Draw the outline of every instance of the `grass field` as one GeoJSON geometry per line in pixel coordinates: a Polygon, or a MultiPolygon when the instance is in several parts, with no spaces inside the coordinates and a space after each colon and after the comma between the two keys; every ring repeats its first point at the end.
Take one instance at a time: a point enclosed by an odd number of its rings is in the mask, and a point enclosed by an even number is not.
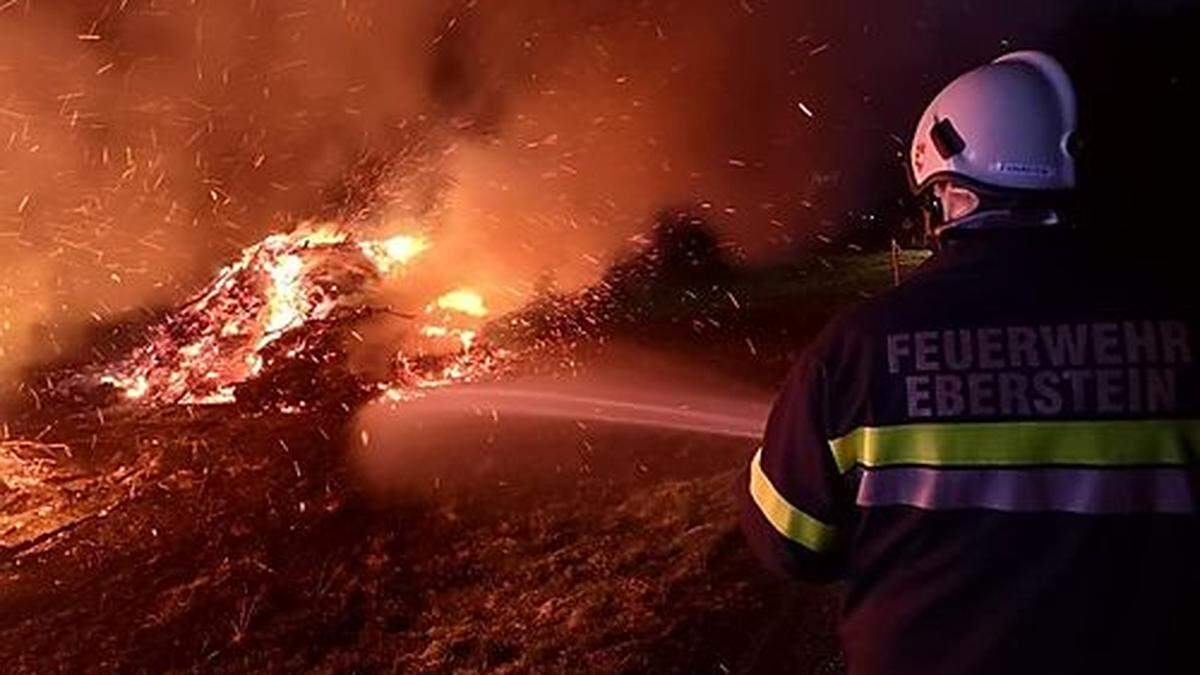
{"type": "MultiPolygon", "coordinates": [[[[754,448],[744,441],[569,420],[494,419],[447,439],[413,429],[411,442],[369,451],[396,454],[397,479],[381,489],[352,457],[360,443],[350,415],[326,412],[297,415],[246,413],[204,407],[106,416],[89,409],[47,421],[32,413],[12,420],[9,434],[72,450],[39,458],[39,493],[0,475],[0,523],[9,523],[0,544],[0,657],[12,671],[437,672],[837,673],[842,668],[834,634],[837,589],[799,586],[769,577],[747,553],[735,525],[734,479],[754,448]],[[41,514],[39,524],[22,529],[20,514],[41,514]]],[[[599,342],[577,344],[578,368],[602,367],[608,355],[653,351],[684,367],[766,396],[783,375],[789,357],[834,310],[892,283],[888,256],[839,257],[739,276],[709,296],[702,326],[686,319],[694,304],[660,303],[635,326],[614,329],[599,342]]],[[[13,462],[28,462],[28,447],[13,462]]]]}

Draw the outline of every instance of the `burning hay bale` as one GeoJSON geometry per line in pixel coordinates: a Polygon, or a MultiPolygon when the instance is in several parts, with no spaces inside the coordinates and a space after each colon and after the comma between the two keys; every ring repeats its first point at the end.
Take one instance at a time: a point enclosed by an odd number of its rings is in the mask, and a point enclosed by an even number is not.
{"type": "Polygon", "coordinates": [[[332,402],[345,408],[388,386],[419,388],[466,379],[496,366],[498,352],[476,344],[476,330],[445,320],[450,314],[479,322],[488,312],[484,298],[470,289],[453,289],[428,303],[423,314],[402,315],[378,304],[384,283],[401,273],[432,245],[423,235],[403,234],[380,240],[359,240],[341,226],[306,224],[290,233],[272,235],[244,250],[238,260],[221,270],[202,291],[147,330],[144,342],[119,361],[96,366],[60,382],[64,397],[104,406],[116,399],[151,407],[235,403],[299,410],[332,402]],[[459,349],[431,350],[431,354],[397,354],[394,372],[380,382],[355,373],[349,367],[348,343],[359,336],[354,327],[381,314],[429,322],[413,333],[431,342],[446,342],[459,349]]]}
{"type": "MultiPolygon", "coordinates": [[[[290,234],[276,234],[245,250],[239,260],[227,267],[197,296],[152,329],[146,345],[99,377],[101,382],[117,387],[126,398],[158,404],[232,402],[236,386],[261,374],[267,349],[298,329],[309,327],[316,333],[366,305],[370,292],[393,268],[405,264],[428,246],[421,238],[404,236],[381,242],[354,242],[344,230],[328,226],[305,226],[290,234]]],[[[302,344],[295,344],[293,354],[302,351],[302,344]]]]}
{"type": "Polygon", "coordinates": [[[410,272],[434,243],[422,233],[407,233],[380,239],[361,239],[345,225],[307,223],[288,233],[274,234],[247,248],[192,298],[141,330],[142,338],[115,359],[48,372],[27,379],[27,396],[43,414],[49,406],[72,412],[121,407],[158,408],[177,405],[233,404],[295,412],[327,407],[346,411],[381,391],[398,400],[418,395],[424,389],[490,378],[522,363],[562,364],[577,343],[605,339],[606,333],[668,317],[668,323],[697,316],[727,302],[728,293],[720,286],[730,274],[716,240],[703,221],[687,214],[666,213],[641,251],[612,267],[601,281],[574,294],[546,291],[520,310],[496,321],[484,296],[471,288],[451,287],[412,306],[406,315],[392,310],[385,301],[392,283],[410,272]],[[403,338],[382,347],[392,355],[388,370],[352,368],[354,346],[364,340],[359,332],[390,316],[412,322],[403,338]]]}

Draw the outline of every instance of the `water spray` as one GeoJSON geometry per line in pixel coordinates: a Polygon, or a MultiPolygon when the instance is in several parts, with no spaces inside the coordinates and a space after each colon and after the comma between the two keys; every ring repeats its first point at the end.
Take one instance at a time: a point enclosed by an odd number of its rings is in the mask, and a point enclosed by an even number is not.
{"type": "Polygon", "coordinates": [[[682,387],[646,386],[607,386],[575,381],[528,381],[515,383],[467,385],[433,391],[423,397],[398,403],[394,413],[402,417],[433,418],[469,413],[491,416],[498,421],[505,417],[575,420],[690,432],[741,439],[759,439],[770,407],[764,398],[727,396],[721,397],[699,395],[682,387]]]}

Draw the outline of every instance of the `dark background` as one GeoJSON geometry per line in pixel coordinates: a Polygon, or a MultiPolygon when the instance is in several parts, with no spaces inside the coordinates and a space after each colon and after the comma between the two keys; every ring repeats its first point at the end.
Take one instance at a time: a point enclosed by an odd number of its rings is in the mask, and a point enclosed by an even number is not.
{"type": "Polygon", "coordinates": [[[843,3],[839,57],[823,63],[842,71],[845,86],[833,91],[837,109],[818,129],[831,139],[828,170],[844,174],[835,195],[828,196],[846,215],[842,222],[860,237],[878,243],[903,215],[899,203],[907,191],[904,174],[904,147],[925,104],[955,75],[1013,49],[1043,49],[1060,59],[1075,80],[1079,98],[1081,148],[1079,160],[1083,226],[1166,251],[1165,240],[1190,240],[1187,196],[1194,171],[1190,166],[1197,149],[1197,69],[1192,47],[1200,6],[1193,2],[1131,2],[1108,0],[1097,2],[991,2],[843,3]]]}

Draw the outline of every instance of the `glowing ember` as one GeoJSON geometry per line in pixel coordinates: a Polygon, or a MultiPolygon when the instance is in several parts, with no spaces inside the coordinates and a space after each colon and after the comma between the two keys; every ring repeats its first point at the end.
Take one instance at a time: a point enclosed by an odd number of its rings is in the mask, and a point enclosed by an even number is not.
{"type": "Polygon", "coordinates": [[[302,286],[302,276],[304,269],[304,261],[299,255],[285,255],[263,264],[271,279],[271,285],[267,292],[268,300],[268,311],[265,332],[259,346],[270,340],[270,336],[277,334],[302,322],[305,316],[304,300],[305,296],[302,286]]]}
{"type": "Polygon", "coordinates": [[[445,294],[437,299],[436,304],[439,308],[464,314],[473,317],[484,317],[489,313],[482,296],[475,292],[468,289],[459,289],[445,294]]]}
{"type": "Polygon", "coordinates": [[[428,325],[421,328],[420,334],[425,337],[437,339],[451,337],[456,339],[461,344],[464,351],[469,351],[473,345],[477,337],[477,331],[468,329],[455,329],[439,325],[428,325]]]}
{"type": "MultiPolygon", "coordinates": [[[[94,514],[114,498],[113,483],[101,478],[94,479],[71,469],[71,450],[67,445],[0,440],[0,551],[18,550],[22,546],[58,531],[94,514]]],[[[129,483],[123,486],[128,494],[129,483]]],[[[135,478],[127,473],[123,478],[135,478]]]]}
{"type": "Polygon", "coordinates": [[[407,264],[431,247],[430,242],[422,236],[406,235],[400,235],[378,242],[364,242],[360,244],[363,253],[375,263],[382,273],[386,274],[391,272],[394,267],[407,264]]]}
{"type": "MultiPolygon", "coordinates": [[[[424,236],[405,234],[378,241],[355,241],[350,233],[334,225],[304,225],[292,233],[272,235],[243,251],[238,261],[221,270],[213,281],[197,296],[152,329],[147,345],[100,375],[100,381],[118,387],[126,398],[144,400],[157,404],[230,402],[236,386],[262,373],[266,349],[289,333],[364,309],[383,278],[410,264],[432,246],[424,236]]],[[[448,306],[473,317],[486,312],[482,297],[468,292],[448,294],[448,306]]],[[[474,332],[446,328],[443,336],[453,336],[467,349],[474,341],[474,332]]],[[[431,325],[421,332],[428,337],[439,337],[431,325]]],[[[288,348],[287,357],[295,356],[299,349],[288,348]]]]}

